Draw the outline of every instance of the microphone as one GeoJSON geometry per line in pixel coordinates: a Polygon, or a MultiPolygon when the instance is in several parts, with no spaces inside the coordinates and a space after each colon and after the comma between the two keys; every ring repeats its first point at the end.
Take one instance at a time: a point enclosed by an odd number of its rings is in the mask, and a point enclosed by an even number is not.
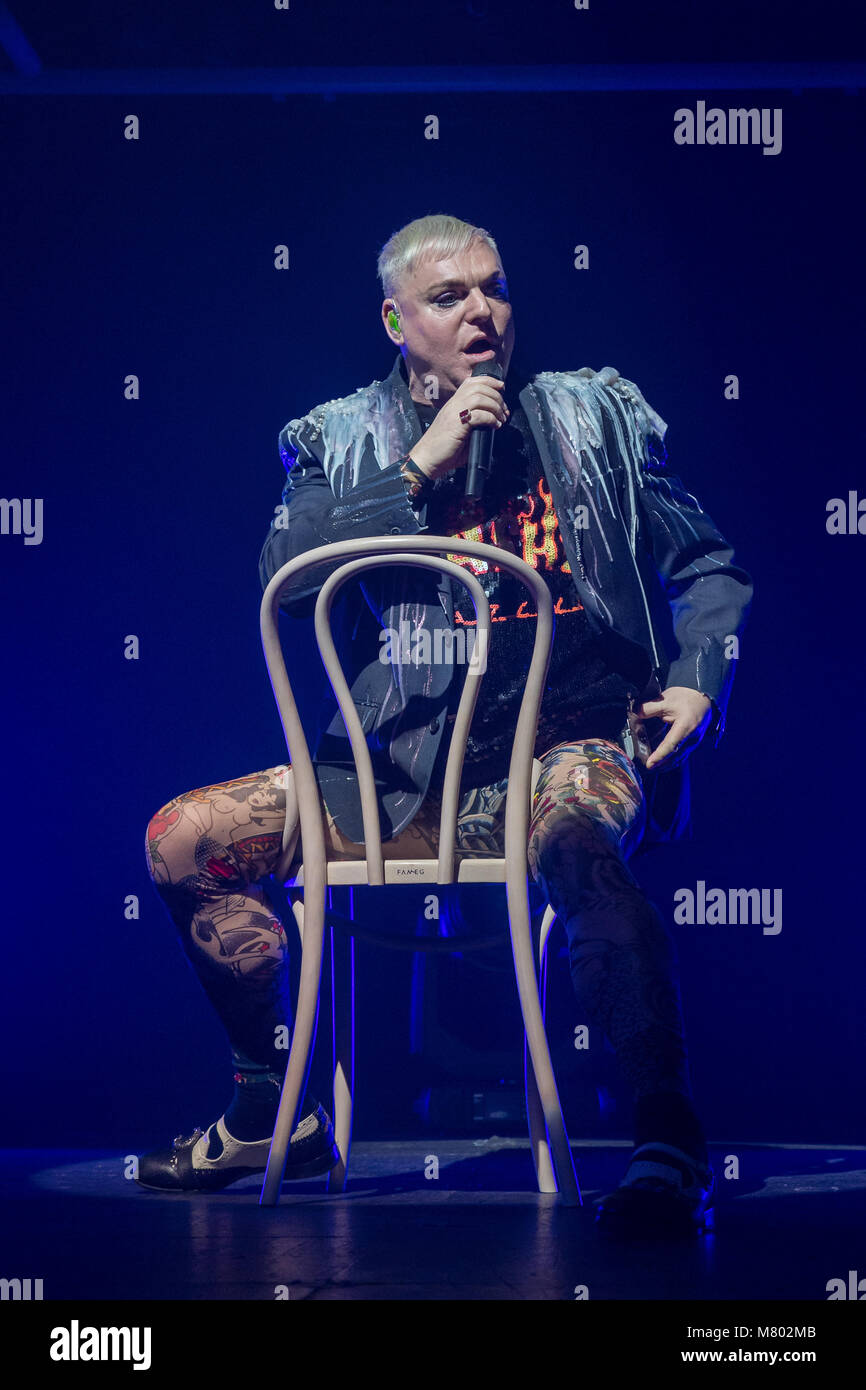
{"type": "MultiPolygon", "coordinates": [[[[471,435],[465,486],[465,497],[475,499],[480,497],[491,468],[494,426],[481,425],[473,427],[471,435]]],[[[504,375],[502,367],[494,358],[474,364],[471,375],[474,377],[488,375],[503,381],[504,375]]]]}

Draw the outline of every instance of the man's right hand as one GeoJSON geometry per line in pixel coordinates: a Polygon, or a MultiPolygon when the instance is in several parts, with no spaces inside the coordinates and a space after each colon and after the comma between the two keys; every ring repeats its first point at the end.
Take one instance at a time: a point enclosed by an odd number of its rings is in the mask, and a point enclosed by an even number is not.
{"type": "Polygon", "coordinates": [[[474,427],[482,426],[498,428],[508,420],[510,412],[503,398],[504,382],[492,376],[468,377],[440,409],[423,437],[411,450],[411,457],[425,474],[432,479],[443,477],[468,462],[469,437],[474,427]],[[460,420],[460,411],[471,411],[471,417],[467,424],[460,420]]]}

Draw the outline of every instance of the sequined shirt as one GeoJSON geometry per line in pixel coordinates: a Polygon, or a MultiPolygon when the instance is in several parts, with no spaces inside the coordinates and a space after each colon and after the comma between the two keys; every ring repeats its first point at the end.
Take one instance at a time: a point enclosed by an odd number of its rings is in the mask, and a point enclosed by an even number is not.
{"type": "MultiPolygon", "coordinates": [[[[525,413],[517,400],[512,401],[509,421],[494,434],[493,465],[481,500],[465,499],[465,467],[435,482],[427,495],[426,525],[430,533],[506,546],[544,576],[554,601],[555,625],[551,660],[540,715],[535,755],[539,756],[558,743],[573,738],[616,737],[625,722],[628,697],[637,687],[617,672],[610,670],[588,621],[574,585],[553,502],[525,413]]],[[[507,775],[510,750],[534,640],[536,614],[527,591],[517,578],[457,551],[447,557],[469,567],[478,576],[491,607],[491,636],[487,665],[470,730],[462,786],[485,785],[507,775]]],[[[455,627],[477,625],[472,602],[464,589],[456,602],[455,627]]],[[[421,425],[425,431],[435,418],[435,407],[414,402],[421,425]]],[[[430,787],[441,785],[448,742],[445,738],[430,787]]]]}

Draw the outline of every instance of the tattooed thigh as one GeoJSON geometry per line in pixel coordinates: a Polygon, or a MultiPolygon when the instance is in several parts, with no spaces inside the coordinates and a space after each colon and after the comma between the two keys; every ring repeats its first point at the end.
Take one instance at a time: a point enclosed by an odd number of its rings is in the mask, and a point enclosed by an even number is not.
{"type": "Polygon", "coordinates": [[[583,826],[582,838],[617,850],[624,861],[634,851],[645,828],[646,806],[642,787],[632,762],[618,745],[606,739],[588,739],[578,742],[560,744],[543,756],[534,795],[530,825],[528,856],[533,877],[538,878],[538,859],[545,845],[555,835],[560,841],[570,826],[583,826]]]}
{"type": "MultiPolygon", "coordinates": [[[[504,857],[504,813],[507,777],[493,784],[464,791],[459,798],[455,842],[455,856],[458,863],[462,857],[504,857]]],[[[382,843],[385,860],[437,858],[438,852],[442,794],[429,788],[426,795],[411,823],[395,837],[382,843]]],[[[331,815],[326,814],[326,843],[329,847],[329,859],[355,859],[364,857],[364,846],[347,841],[338,830],[331,815]]]]}
{"type": "MultiPolygon", "coordinates": [[[[628,757],[618,745],[601,738],[558,746],[543,757],[534,799],[529,841],[529,858],[534,877],[539,844],[557,820],[573,828],[576,809],[590,824],[598,821],[607,845],[614,840],[626,858],[638,842],[644,826],[645,811],[642,787],[628,757]]],[[[455,847],[457,861],[465,857],[504,858],[504,822],[508,777],[461,792],[458,804],[455,847]]],[[[429,789],[413,822],[396,839],[384,842],[385,858],[432,857],[438,852],[441,793],[429,789]]],[[[351,845],[342,838],[328,815],[327,829],[330,846],[346,852],[346,857],[363,857],[363,845],[351,845]]]]}
{"type": "Polygon", "coordinates": [[[152,817],[147,829],[146,850],[152,877],[156,885],[184,884],[200,889],[204,896],[239,890],[271,871],[280,855],[286,817],[297,819],[297,806],[291,770],[286,763],[248,776],[191,791],[173,799],[152,817]]]}
{"type": "MultiPolygon", "coordinates": [[[[293,774],[287,763],[236,779],[195,789],[171,800],[154,815],[148,825],[146,847],[152,879],[159,886],[178,885],[211,902],[239,891],[274,869],[281,855],[287,817],[297,829],[299,818],[293,774]]],[[[560,745],[544,756],[534,799],[529,841],[529,861],[534,876],[540,843],[557,821],[577,807],[594,818],[626,854],[642,830],[643,794],[630,760],[618,746],[605,740],[586,740],[580,743],[560,745]]],[[[459,801],[456,848],[458,856],[501,857],[504,853],[504,813],[508,778],[463,792],[459,801]]],[[[387,858],[432,857],[438,852],[439,794],[429,791],[418,814],[404,832],[385,844],[387,858]]],[[[326,807],[323,820],[328,858],[364,858],[364,846],[346,841],[326,807]]],[[[298,842],[294,858],[298,863],[303,849],[298,842]]]]}
{"type": "MultiPolygon", "coordinates": [[[[504,858],[504,817],[508,779],[506,777],[496,782],[466,790],[459,796],[455,842],[455,853],[458,864],[462,857],[485,858],[504,858]]],[[[438,834],[438,818],[441,811],[441,795],[429,792],[424,804],[429,806],[428,815],[436,817],[438,834]]]]}

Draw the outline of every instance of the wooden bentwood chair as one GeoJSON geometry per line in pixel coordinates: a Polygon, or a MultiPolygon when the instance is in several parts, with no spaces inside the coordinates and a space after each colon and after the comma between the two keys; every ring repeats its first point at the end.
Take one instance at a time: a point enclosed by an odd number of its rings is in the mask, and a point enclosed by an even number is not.
{"type": "MultiPolygon", "coordinates": [[[[489,650],[490,618],[489,604],[477,578],[466,568],[442,557],[455,551],[455,538],[422,535],[366,538],[318,547],[285,564],[272,578],[261,601],[261,627],[264,652],[287,743],[301,822],[293,834],[287,817],[282,856],[274,874],[292,888],[303,888],[303,902],[295,895],[293,911],[301,938],[302,954],[297,1010],[285,1079],[259,1205],[274,1206],[278,1201],[290,1138],[308,1076],[320,991],[327,890],[334,885],[407,883],[504,882],[517,985],[525,1032],[526,1092],[531,1147],[540,1193],[559,1192],[566,1206],[582,1202],[551,1063],[533,954],[528,883],[527,848],[532,794],[541,764],[532,756],[553,638],[553,601],[542,577],[515,555],[496,546],[460,539],[458,553],[501,566],[528,587],[538,613],[533,651],[512,746],[506,802],[504,859],[463,857],[455,880],[455,844],[460,780],[470,724],[485,666],[480,656],[489,650]],[[372,764],[359,717],[337,655],[330,624],[331,606],[342,584],[364,571],[396,565],[409,565],[450,575],[468,588],[476,612],[476,636],[451,735],[442,790],[438,858],[392,861],[384,857],[372,764]],[[366,859],[347,862],[327,861],[321,796],[285,664],[278,629],[279,602],[286,585],[317,565],[345,560],[323,583],[315,604],[314,625],[319,651],[349,735],[359,781],[366,859]]],[[[341,1160],[329,1176],[328,1191],[344,1190],[351,1137],[354,1059],[352,1004],[354,989],[351,951],[334,952],[334,1127],[341,1160]],[[338,965],[343,968],[346,998],[339,1006],[336,995],[338,965]]],[[[538,963],[546,975],[545,948],[555,913],[548,904],[541,927],[538,963]]]]}

